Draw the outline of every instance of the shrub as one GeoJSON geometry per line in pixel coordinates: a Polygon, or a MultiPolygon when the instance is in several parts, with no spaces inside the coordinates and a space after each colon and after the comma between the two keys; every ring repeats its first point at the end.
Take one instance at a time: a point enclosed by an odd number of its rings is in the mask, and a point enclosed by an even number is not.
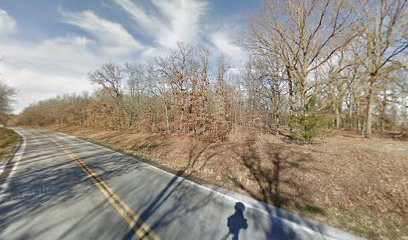
{"type": "Polygon", "coordinates": [[[323,118],[318,115],[314,114],[312,115],[305,115],[294,117],[289,120],[290,133],[290,137],[293,139],[299,140],[299,141],[308,143],[312,142],[313,138],[314,138],[320,135],[321,129],[323,125],[323,118]]]}

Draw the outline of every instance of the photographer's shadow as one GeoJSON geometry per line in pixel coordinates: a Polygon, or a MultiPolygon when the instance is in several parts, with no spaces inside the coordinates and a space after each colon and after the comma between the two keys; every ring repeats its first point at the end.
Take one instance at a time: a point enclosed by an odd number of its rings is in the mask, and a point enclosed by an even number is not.
{"type": "Polygon", "coordinates": [[[244,204],[238,201],[235,205],[235,211],[232,215],[228,217],[227,221],[227,225],[229,229],[229,232],[220,240],[226,240],[231,234],[232,236],[232,240],[239,240],[239,233],[241,229],[245,231],[248,227],[247,220],[244,216],[244,212],[245,208],[244,204]]]}

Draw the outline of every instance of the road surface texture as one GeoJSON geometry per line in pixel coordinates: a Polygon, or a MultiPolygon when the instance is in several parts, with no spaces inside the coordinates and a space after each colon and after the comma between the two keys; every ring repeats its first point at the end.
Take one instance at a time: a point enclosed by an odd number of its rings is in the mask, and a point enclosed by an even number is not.
{"type": "Polygon", "coordinates": [[[228,239],[349,239],[359,239],[354,235],[284,211],[236,193],[209,186],[203,186],[144,163],[134,158],[65,134],[39,130],[17,128],[16,130],[24,139],[17,153],[7,166],[0,180],[0,239],[153,239],[213,239],[217,240],[228,239]]]}

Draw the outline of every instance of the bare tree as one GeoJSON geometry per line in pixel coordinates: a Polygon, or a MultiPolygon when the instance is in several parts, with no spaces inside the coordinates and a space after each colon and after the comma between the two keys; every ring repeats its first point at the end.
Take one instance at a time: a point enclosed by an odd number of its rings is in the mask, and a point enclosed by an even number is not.
{"type": "Polygon", "coordinates": [[[259,119],[260,115],[262,115],[264,119],[264,124],[275,134],[279,132],[280,125],[283,123],[283,112],[290,112],[285,109],[285,106],[288,106],[287,101],[284,97],[284,93],[288,91],[287,80],[285,77],[283,66],[275,59],[270,59],[263,57],[259,57],[257,58],[252,58],[247,62],[245,70],[243,74],[245,79],[248,98],[248,103],[251,107],[249,109],[253,126],[261,124],[255,119],[259,119]]]}
{"type": "Polygon", "coordinates": [[[16,90],[0,82],[0,123],[4,125],[5,125],[11,112],[11,104],[16,93],[16,90]]]}
{"type": "Polygon", "coordinates": [[[227,80],[227,73],[230,68],[225,56],[223,53],[221,53],[218,60],[215,90],[215,107],[216,105],[214,120],[214,131],[218,137],[216,138],[224,139],[227,134],[231,129],[231,114],[230,110],[231,106],[231,97],[229,93],[228,85],[227,80]]]}
{"type": "Polygon", "coordinates": [[[170,88],[169,84],[167,80],[167,76],[166,71],[163,70],[157,62],[157,59],[155,64],[149,64],[147,68],[147,79],[149,91],[155,97],[159,99],[161,107],[163,105],[162,111],[165,115],[165,131],[168,135],[172,131],[171,126],[171,109],[172,101],[171,94],[169,90],[170,88]]]}
{"type": "Polygon", "coordinates": [[[115,120],[114,128],[121,128],[122,123],[123,111],[123,89],[122,85],[123,75],[123,70],[120,65],[110,63],[102,66],[101,69],[89,73],[89,78],[91,82],[100,86],[101,86],[101,93],[108,96],[112,99],[115,110],[114,116],[113,116],[115,120]]]}
{"type": "Polygon", "coordinates": [[[139,64],[126,63],[123,70],[124,74],[124,78],[126,85],[126,95],[124,101],[125,107],[124,107],[127,114],[128,119],[127,120],[129,128],[134,128],[138,126],[134,124],[140,115],[144,108],[143,104],[142,104],[146,89],[146,85],[147,75],[144,66],[139,64]]]}
{"type": "Polygon", "coordinates": [[[363,46],[365,46],[365,51],[361,54],[362,60],[366,69],[366,77],[368,86],[366,114],[366,122],[365,137],[372,137],[373,109],[379,82],[397,68],[391,67],[395,59],[408,48],[408,26],[406,23],[408,0],[364,0],[362,1],[357,1],[355,5],[355,12],[359,19],[360,24],[363,31],[363,46]]]}
{"type": "Polygon", "coordinates": [[[185,117],[187,112],[189,91],[191,90],[193,79],[198,76],[197,65],[198,65],[194,58],[194,51],[193,47],[187,44],[179,42],[177,45],[177,49],[173,50],[170,55],[156,59],[157,70],[162,78],[167,82],[165,86],[170,88],[174,102],[177,117],[179,133],[184,133],[186,129],[185,126],[185,117]]]}
{"type": "Polygon", "coordinates": [[[293,97],[292,102],[295,114],[303,114],[309,96],[308,94],[313,87],[313,82],[310,77],[313,72],[334,56],[339,50],[343,48],[357,35],[352,28],[354,24],[351,8],[347,1],[336,1],[326,0],[322,1],[314,0],[290,0],[286,1],[274,0],[267,0],[259,12],[255,14],[250,18],[249,25],[250,30],[247,45],[249,49],[261,56],[270,55],[279,60],[285,68],[289,89],[289,94],[293,97]]]}

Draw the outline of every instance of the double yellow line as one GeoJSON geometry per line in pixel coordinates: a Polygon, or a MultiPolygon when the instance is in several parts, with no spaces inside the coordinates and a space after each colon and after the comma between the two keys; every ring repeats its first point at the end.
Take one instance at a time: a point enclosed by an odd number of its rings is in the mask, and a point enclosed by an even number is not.
{"type": "Polygon", "coordinates": [[[93,172],[88,168],[84,162],[71,151],[61,143],[54,138],[49,136],[48,138],[55,143],[74,161],[79,165],[88,176],[90,176],[93,181],[98,188],[105,196],[116,210],[129,225],[134,231],[137,236],[142,240],[146,240],[151,239],[156,240],[160,240],[159,236],[155,233],[152,230],[119,196],[114,193],[112,189],[93,172]]]}

